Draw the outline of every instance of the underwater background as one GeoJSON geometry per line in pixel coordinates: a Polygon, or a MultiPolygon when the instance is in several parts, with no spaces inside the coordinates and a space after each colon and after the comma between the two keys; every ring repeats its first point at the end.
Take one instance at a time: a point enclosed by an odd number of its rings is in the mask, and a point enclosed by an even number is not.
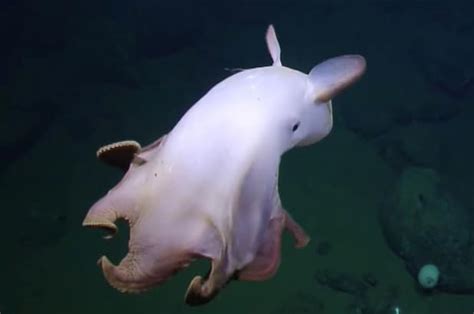
{"type": "Polygon", "coordinates": [[[0,1],[0,159],[1,212],[0,221],[0,314],[51,313],[232,313],[453,314],[474,312],[474,2],[450,1],[239,0],[227,1],[158,0],[116,1],[4,0],[0,1]],[[218,82],[232,74],[228,69],[271,65],[263,35],[269,24],[274,24],[281,45],[283,64],[307,73],[316,64],[328,58],[347,53],[362,54],[367,60],[367,72],[359,82],[333,100],[335,125],[330,136],[315,145],[290,151],[282,160],[280,172],[280,193],[284,206],[312,237],[307,248],[295,251],[288,235],[284,235],[281,266],[273,279],[263,282],[231,282],[213,302],[195,309],[184,304],[183,295],[193,275],[207,271],[207,261],[198,261],[163,285],[140,295],[121,294],[107,284],[95,262],[104,253],[116,263],[127,251],[128,229],[123,222],[115,239],[104,242],[101,233],[80,226],[90,206],[121,178],[121,172],[99,163],[94,153],[100,146],[124,139],[134,139],[145,145],[169,131],[190,106],[218,82]],[[425,264],[435,264],[441,273],[434,289],[423,290],[418,283],[417,272],[425,264]]]}

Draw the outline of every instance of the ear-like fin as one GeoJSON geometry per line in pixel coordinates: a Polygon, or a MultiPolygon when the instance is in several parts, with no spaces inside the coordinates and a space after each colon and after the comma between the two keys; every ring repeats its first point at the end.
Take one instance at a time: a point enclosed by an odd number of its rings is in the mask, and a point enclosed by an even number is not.
{"type": "Polygon", "coordinates": [[[366,62],[363,56],[357,55],[345,55],[329,59],[315,66],[309,74],[309,78],[314,87],[314,93],[316,101],[326,102],[330,100],[344,89],[358,80],[363,74],[366,68],[366,62]]]}
{"type": "Polygon", "coordinates": [[[279,43],[273,25],[269,25],[269,26],[266,33],[266,40],[267,46],[273,61],[273,65],[276,66],[280,66],[282,65],[280,57],[281,53],[281,51],[279,43]]]}

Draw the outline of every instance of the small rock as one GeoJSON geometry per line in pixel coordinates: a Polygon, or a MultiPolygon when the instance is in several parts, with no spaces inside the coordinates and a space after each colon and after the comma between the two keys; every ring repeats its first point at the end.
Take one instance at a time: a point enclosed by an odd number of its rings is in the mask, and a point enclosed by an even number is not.
{"type": "Polygon", "coordinates": [[[343,273],[332,271],[327,269],[318,271],[315,275],[317,282],[322,285],[337,291],[345,293],[358,297],[365,295],[369,286],[363,281],[348,273],[343,273]]]}

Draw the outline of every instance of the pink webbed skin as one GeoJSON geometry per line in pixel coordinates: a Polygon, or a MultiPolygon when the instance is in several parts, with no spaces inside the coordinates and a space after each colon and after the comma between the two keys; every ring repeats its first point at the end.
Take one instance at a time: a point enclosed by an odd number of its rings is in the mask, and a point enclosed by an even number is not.
{"type": "MultiPolygon", "coordinates": [[[[162,283],[179,270],[187,266],[196,258],[207,258],[211,260],[211,270],[206,278],[197,275],[192,281],[186,295],[186,302],[191,305],[199,305],[209,301],[232,279],[254,281],[268,279],[274,275],[279,266],[281,233],[287,228],[295,238],[295,246],[304,247],[309,239],[303,230],[287,213],[281,206],[274,181],[268,188],[261,184],[269,192],[259,199],[255,197],[264,191],[252,185],[247,188],[235,184],[228,191],[225,185],[193,177],[192,172],[187,172],[191,177],[181,178],[180,171],[163,170],[175,167],[177,163],[166,163],[163,151],[169,136],[165,136],[149,147],[143,149],[129,141],[113,144],[98,151],[104,161],[122,168],[122,164],[107,159],[104,152],[117,152],[119,148],[133,147],[137,150],[122,181],[91,207],[84,221],[84,226],[104,228],[110,232],[110,238],[116,231],[115,221],[120,218],[126,219],[130,226],[129,252],[116,267],[104,256],[98,260],[108,282],[114,287],[123,292],[137,293],[162,283]],[[236,190],[242,196],[232,203],[232,190],[236,190]],[[156,160],[160,160],[161,167],[156,168],[156,160]],[[240,210],[241,206],[251,210],[240,210]]],[[[243,180],[240,184],[257,184],[262,180],[250,172],[255,169],[251,166],[248,174],[242,176],[243,180]]],[[[193,166],[193,161],[186,166],[193,166]]]]}

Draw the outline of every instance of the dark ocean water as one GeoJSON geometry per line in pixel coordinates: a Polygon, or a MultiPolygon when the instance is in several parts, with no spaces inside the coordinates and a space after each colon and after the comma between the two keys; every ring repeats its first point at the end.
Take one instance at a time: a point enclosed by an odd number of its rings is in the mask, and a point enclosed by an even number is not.
{"type": "Polygon", "coordinates": [[[149,1],[65,1],[1,0],[0,5],[0,182],[2,203],[0,221],[0,314],[79,313],[265,313],[412,314],[459,314],[474,312],[474,95],[474,5],[468,1],[369,1],[319,0],[149,1]],[[182,301],[189,282],[197,274],[205,274],[209,266],[205,260],[198,261],[159,287],[137,295],[122,294],[108,285],[95,261],[105,253],[115,264],[127,253],[128,225],[119,222],[119,233],[110,241],[101,240],[103,233],[81,227],[90,206],[122,178],[122,173],[96,160],[95,151],[103,145],[126,139],[136,140],[144,146],[169,132],[191,105],[217,83],[234,73],[228,69],[250,68],[272,65],[264,39],[268,24],[274,24],[281,46],[283,65],[307,73],[322,60],[344,54],[363,54],[368,68],[361,80],[333,99],[334,128],[327,138],[309,147],[294,149],[283,156],[280,167],[279,189],[283,205],[312,239],[305,249],[294,249],[288,232],[283,235],[281,267],[272,279],[262,282],[231,282],[210,304],[191,308],[182,301]],[[422,289],[418,277],[421,267],[430,263],[440,271],[434,289],[422,289]]]}

